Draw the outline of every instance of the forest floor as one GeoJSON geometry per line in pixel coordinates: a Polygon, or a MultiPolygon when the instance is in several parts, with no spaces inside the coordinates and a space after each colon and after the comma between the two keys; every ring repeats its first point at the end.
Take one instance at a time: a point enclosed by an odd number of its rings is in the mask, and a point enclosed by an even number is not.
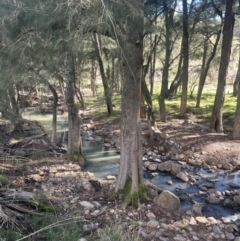
{"type": "MultiPolygon", "coordinates": [[[[88,180],[96,180],[91,173],[85,173],[78,164],[72,163],[64,156],[56,158],[52,156],[29,160],[22,163],[17,163],[9,161],[1,162],[0,167],[2,171],[2,186],[21,191],[26,191],[37,194],[44,193],[49,199],[49,205],[54,207],[54,213],[45,210],[44,217],[31,216],[21,221],[20,228],[21,232],[12,232],[8,229],[1,228],[0,240],[18,240],[22,237],[49,225],[55,225],[55,227],[49,226],[46,231],[42,231],[24,240],[46,241],[91,240],[113,241],[148,240],[178,241],[193,240],[239,240],[240,221],[231,222],[227,217],[217,219],[194,214],[193,210],[180,210],[173,212],[157,207],[151,196],[137,208],[129,207],[125,210],[121,208],[121,203],[112,197],[112,192],[115,180],[105,181],[100,181],[101,191],[88,180]]],[[[193,157],[199,158],[213,169],[221,169],[225,163],[231,163],[234,158],[240,158],[240,142],[231,139],[231,132],[226,132],[222,134],[210,133],[207,126],[190,120],[186,121],[181,119],[157,125],[161,132],[165,134],[165,140],[157,141],[150,141],[145,121],[143,125],[144,147],[149,150],[158,150],[158,146],[163,146],[165,154],[172,151],[170,143],[174,143],[179,148],[178,153],[183,161],[193,157]]],[[[119,124],[113,121],[101,123],[96,118],[95,125],[99,129],[107,128],[119,132],[119,124]]],[[[234,165],[231,170],[236,171],[234,165]]],[[[37,209],[34,211],[42,211],[37,209]]]]}

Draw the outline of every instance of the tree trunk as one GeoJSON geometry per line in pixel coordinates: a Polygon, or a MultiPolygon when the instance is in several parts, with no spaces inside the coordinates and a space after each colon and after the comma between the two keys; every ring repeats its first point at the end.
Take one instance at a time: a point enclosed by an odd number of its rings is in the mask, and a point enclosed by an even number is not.
{"type": "Polygon", "coordinates": [[[222,110],[224,102],[225,93],[226,79],[229,62],[230,60],[231,48],[233,33],[234,21],[234,17],[233,8],[234,0],[228,0],[226,3],[226,7],[224,24],[223,31],[223,38],[221,56],[219,71],[218,76],[218,82],[216,94],[212,113],[211,128],[212,131],[221,132],[223,131],[222,112],[222,110]]]}
{"type": "Polygon", "coordinates": [[[240,50],[239,53],[239,57],[238,64],[238,68],[237,72],[233,86],[233,96],[234,96],[236,97],[238,93],[238,89],[240,76],[240,50]]]}
{"type": "MultiPolygon", "coordinates": [[[[235,115],[233,130],[233,139],[240,139],[240,88],[238,88],[237,91],[237,103],[235,115]]],[[[240,86],[240,75],[238,79],[236,77],[237,81],[237,85],[240,86]]]]}
{"type": "Polygon", "coordinates": [[[183,115],[186,113],[187,105],[187,100],[188,82],[188,67],[189,59],[188,61],[189,56],[188,35],[188,17],[187,0],[184,0],[182,1],[183,5],[183,44],[182,48],[183,60],[182,81],[182,92],[180,108],[180,114],[183,115]]]}
{"type": "Polygon", "coordinates": [[[107,107],[108,114],[111,115],[113,111],[112,101],[111,98],[111,94],[107,78],[105,72],[103,62],[102,54],[102,50],[100,41],[99,37],[95,32],[94,34],[94,38],[97,51],[98,57],[99,66],[102,79],[102,81],[104,89],[104,94],[105,100],[107,107]]]}
{"type": "Polygon", "coordinates": [[[96,80],[97,66],[94,60],[91,60],[91,89],[93,96],[93,98],[96,94],[96,80]]]}
{"type": "MultiPolygon", "coordinates": [[[[121,124],[121,152],[119,172],[115,190],[117,193],[124,189],[125,198],[123,206],[124,207],[130,203],[137,204],[139,199],[143,197],[144,195],[142,180],[143,175],[142,170],[142,157],[141,134],[140,111],[140,103],[143,56],[142,57],[143,50],[143,34],[142,36],[143,23],[142,14],[137,15],[131,15],[131,22],[130,20],[126,22],[126,35],[120,39],[120,44],[122,48],[124,59],[122,91],[122,101],[121,124]]],[[[141,4],[140,0],[135,0],[131,3],[137,5],[141,4]]]]}
{"type": "Polygon", "coordinates": [[[154,85],[155,72],[156,66],[155,68],[156,64],[156,60],[157,46],[156,48],[157,44],[157,35],[155,35],[154,40],[154,45],[155,47],[153,51],[151,62],[150,80],[150,94],[153,95],[154,85]]]}
{"type": "Polygon", "coordinates": [[[75,82],[75,75],[74,60],[71,52],[69,51],[67,52],[66,65],[66,98],[68,110],[68,147],[67,152],[71,160],[81,161],[82,159],[82,149],[80,131],[80,121],[77,107],[74,102],[75,92],[74,84],[75,82]]]}
{"type": "Polygon", "coordinates": [[[168,81],[169,73],[170,59],[172,51],[172,41],[173,15],[174,11],[173,10],[168,8],[167,1],[165,0],[163,2],[164,6],[165,24],[165,57],[163,69],[161,90],[159,98],[159,107],[160,117],[161,121],[165,122],[166,120],[166,113],[165,100],[168,96],[168,81]]]}
{"type": "Polygon", "coordinates": [[[48,80],[48,86],[53,95],[54,99],[53,104],[53,111],[52,128],[52,134],[51,141],[54,146],[56,144],[57,132],[57,111],[58,97],[57,93],[55,89],[49,82],[48,80]]]}
{"type": "Polygon", "coordinates": [[[203,89],[206,79],[210,65],[216,53],[217,48],[220,38],[221,34],[221,30],[219,30],[217,34],[216,40],[214,45],[213,50],[209,58],[206,63],[207,52],[208,50],[207,43],[205,43],[204,47],[203,60],[202,65],[200,78],[199,83],[197,96],[196,107],[200,107],[200,103],[203,89]]]}
{"type": "Polygon", "coordinates": [[[168,91],[168,96],[170,96],[170,97],[176,94],[177,92],[178,87],[181,85],[182,79],[182,64],[183,60],[182,51],[183,41],[182,39],[181,50],[181,51],[179,59],[178,67],[176,75],[172,83],[171,83],[170,87],[168,91]]]}

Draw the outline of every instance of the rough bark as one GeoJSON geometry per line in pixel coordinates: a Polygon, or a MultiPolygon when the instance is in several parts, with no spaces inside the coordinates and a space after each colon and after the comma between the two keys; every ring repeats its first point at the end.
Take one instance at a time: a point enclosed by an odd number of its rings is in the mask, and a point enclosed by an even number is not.
{"type": "Polygon", "coordinates": [[[217,34],[215,42],[213,48],[213,50],[210,56],[207,61],[206,61],[208,49],[208,46],[206,42],[205,41],[204,47],[203,60],[202,62],[201,73],[199,81],[198,91],[197,96],[196,107],[200,107],[201,98],[203,89],[206,79],[210,66],[211,63],[214,58],[217,49],[221,34],[221,30],[219,30],[217,34]]]}
{"type": "Polygon", "coordinates": [[[96,94],[96,78],[97,66],[94,60],[91,60],[91,90],[94,97],[96,94]]]}
{"type": "Polygon", "coordinates": [[[70,159],[79,160],[80,162],[82,155],[81,141],[80,130],[80,121],[78,113],[78,109],[74,102],[75,90],[74,86],[75,80],[75,75],[74,60],[71,52],[69,51],[67,52],[66,65],[66,98],[68,110],[68,145],[67,152],[70,157],[70,159]]]}
{"type": "Polygon", "coordinates": [[[188,82],[188,72],[189,54],[189,48],[188,43],[189,45],[188,34],[188,15],[187,4],[187,0],[184,0],[182,1],[183,5],[183,44],[182,48],[183,60],[182,81],[182,92],[180,108],[180,114],[183,115],[186,113],[187,105],[187,100],[188,82]]]}
{"type": "MultiPolygon", "coordinates": [[[[238,88],[237,93],[237,103],[235,115],[233,130],[233,139],[240,139],[240,88],[238,88]]],[[[240,86],[240,78],[238,78],[238,86],[240,86]]]]}
{"type": "Polygon", "coordinates": [[[163,69],[161,91],[159,97],[159,107],[160,117],[161,121],[165,122],[166,120],[166,113],[165,100],[168,96],[168,81],[169,73],[170,59],[172,51],[172,35],[173,21],[174,11],[170,8],[169,10],[166,0],[163,1],[165,12],[164,10],[165,22],[165,57],[163,69]]]}
{"type": "Polygon", "coordinates": [[[232,40],[233,36],[234,18],[233,8],[234,0],[228,0],[226,3],[225,17],[223,29],[223,38],[221,56],[218,77],[218,82],[213,109],[212,113],[211,126],[211,130],[214,131],[218,132],[218,133],[223,131],[222,110],[224,102],[225,93],[226,79],[228,67],[230,59],[231,49],[232,40]]]}
{"type": "Polygon", "coordinates": [[[101,43],[99,37],[95,32],[94,34],[94,38],[97,52],[98,58],[98,60],[101,76],[104,89],[104,92],[105,102],[107,106],[107,110],[109,115],[111,115],[113,111],[113,107],[111,97],[111,92],[109,87],[108,80],[106,76],[103,63],[102,50],[101,43]]]}
{"type": "Polygon", "coordinates": [[[239,52],[239,57],[238,64],[238,68],[235,80],[234,79],[233,90],[233,96],[234,96],[236,97],[238,93],[238,89],[240,76],[240,50],[239,52]]]}
{"type": "Polygon", "coordinates": [[[57,131],[57,111],[58,97],[57,93],[54,87],[48,82],[48,86],[53,95],[54,98],[53,103],[53,111],[52,128],[52,133],[51,140],[52,144],[56,145],[57,131]]]}
{"type": "MultiPolygon", "coordinates": [[[[121,152],[119,172],[115,190],[117,193],[121,190],[126,191],[125,194],[124,207],[130,203],[137,203],[142,194],[142,155],[141,136],[140,113],[140,100],[141,90],[143,55],[142,57],[143,47],[143,37],[142,33],[143,25],[143,20],[141,14],[138,16],[131,16],[131,21],[127,21],[125,30],[127,35],[121,37],[120,42],[122,49],[124,58],[123,67],[122,99],[121,128],[121,152]]],[[[133,0],[131,4],[140,4],[140,0],[133,0]]]]}

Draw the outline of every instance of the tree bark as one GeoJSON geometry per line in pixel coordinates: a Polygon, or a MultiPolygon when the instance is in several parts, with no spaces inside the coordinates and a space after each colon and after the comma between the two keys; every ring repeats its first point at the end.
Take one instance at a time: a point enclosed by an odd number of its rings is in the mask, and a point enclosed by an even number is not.
{"type": "MultiPolygon", "coordinates": [[[[142,32],[143,28],[143,16],[141,13],[137,16],[131,16],[131,21],[126,22],[126,36],[120,36],[120,44],[123,52],[122,53],[124,57],[123,62],[122,102],[121,125],[121,152],[119,172],[115,189],[116,193],[124,189],[125,193],[124,207],[130,203],[136,204],[141,197],[143,197],[142,182],[143,175],[142,170],[142,157],[141,134],[140,109],[141,81],[142,81],[143,47],[143,36],[142,32]]],[[[130,2],[134,5],[142,4],[141,0],[133,0],[130,2]]]]}
{"type": "Polygon", "coordinates": [[[239,53],[239,57],[238,64],[238,68],[235,80],[233,86],[233,96],[234,96],[236,97],[238,93],[238,89],[240,76],[240,50],[239,53]]]}
{"type": "Polygon", "coordinates": [[[219,71],[218,76],[218,82],[216,94],[212,113],[211,126],[211,130],[214,131],[218,132],[218,133],[223,131],[222,110],[224,102],[225,93],[226,79],[228,67],[230,59],[231,49],[232,40],[233,36],[234,18],[233,8],[234,0],[228,0],[226,3],[225,17],[223,29],[223,38],[221,55],[219,71]]]}
{"type": "Polygon", "coordinates": [[[74,84],[75,82],[75,72],[74,61],[72,53],[69,51],[67,52],[66,63],[66,98],[68,110],[68,145],[67,152],[71,160],[72,159],[81,161],[82,159],[82,149],[80,131],[80,121],[78,113],[78,109],[74,102],[75,92],[74,84]]]}
{"type": "Polygon", "coordinates": [[[96,95],[96,80],[97,66],[94,60],[92,58],[91,63],[91,89],[93,97],[96,95]]]}
{"type": "Polygon", "coordinates": [[[180,114],[183,115],[186,113],[187,105],[187,101],[188,83],[188,73],[189,55],[188,51],[189,52],[188,27],[188,17],[187,0],[184,0],[182,1],[183,5],[183,44],[182,48],[183,60],[182,81],[182,92],[180,108],[180,114]]]}
{"type": "MultiPolygon", "coordinates": [[[[233,132],[233,139],[240,139],[240,88],[238,88],[237,91],[237,103],[235,115],[234,121],[233,132]]],[[[238,86],[240,86],[240,78],[237,79],[238,86]]]]}
{"type": "Polygon", "coordinates": [[[94,38],[97,52],[99,65],[101,75],[102,79],[102,81],[104,89],[104,94],[105,100],[107,107],[108,114],[111,115],[113,112],[113,108],[112,104],[110,88],[109,87],[108,80],[105,73],[103,62],[102,54],[102,50],[100,41],[99,37],[95,32],[94,34],[94,38]]]}
{"type": "Polygon", "coordinates": [[[216,53],[216,52],[220,38],[221,34],[221,30],[219,30],[217,34],[216,40],[213,47],[213,50],[210,56],[207,61],[206,63],[206,59],[208,50],[208,46],[206,42],[205,41],[204,49],[202,65],[201,69],[201,73],[199,81],[198,91],[197,96],[196,107],[200,107],[201,98],[203,89],[206,79],[210,66],[211,63],[216,53]]]}
{"type": "Polygon", "coordinates": [[[161,91],[159,97],[159,107],[160,117],[161,121],[165,122],[166,120],[166,113],[165,100],[168,96],[168,81],[169,73],[170,59],[172,51],[172,34],[173,22],[174,10],[169,7],[168,8],[167,1],[165,0],[163,2],[164,6],[165,26],[165,57],[163,69],[161,91]]]}

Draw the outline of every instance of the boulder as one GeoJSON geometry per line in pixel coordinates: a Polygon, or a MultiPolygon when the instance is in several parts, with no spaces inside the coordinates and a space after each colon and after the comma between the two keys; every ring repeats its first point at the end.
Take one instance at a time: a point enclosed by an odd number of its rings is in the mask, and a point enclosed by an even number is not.
{"type": "Polygon", "coordinates": [[[159,207],[170,210],[174,211],[180,208],[180,199],[173,193],[169,191],[165,190],[159,196],[154,199],[154,201],[159,207]]]}

